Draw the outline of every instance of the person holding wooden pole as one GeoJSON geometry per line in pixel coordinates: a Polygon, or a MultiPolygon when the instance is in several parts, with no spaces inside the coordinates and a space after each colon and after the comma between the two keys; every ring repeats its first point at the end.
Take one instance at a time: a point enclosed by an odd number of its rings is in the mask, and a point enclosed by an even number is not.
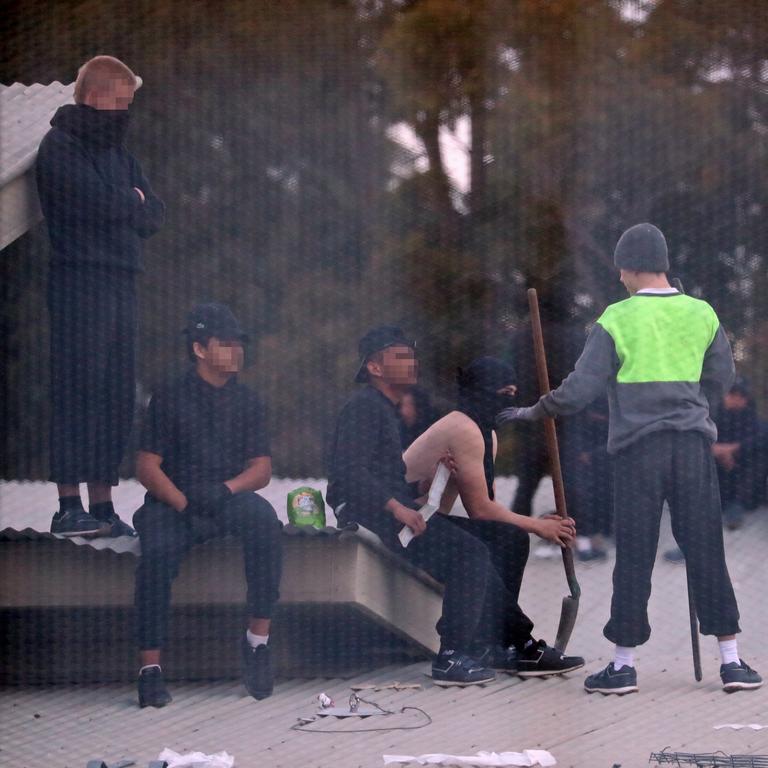
{"type": "Polygon", "coordinates": [[[614,457],[614,502],[616,553],[610,618],[603,634],[616,645],[614,660],[603,670],[586,678],[587,693],[622,694],[638,691],[633,649],[647,641],[651,631],[647,613],[663,503],[669,503],[674,535],[685,556],[692,598],[703,634],[717,636],[721,658],[720,676],[725,691],[760,688],[763,678],[739,658],[735,635],[740,631],[738,608],[725,561],[717,475],[710,449],[717,432],[710,414],[734,379],[734,362],[728,339],[711,305],[673,289],[668,280],[669,260],[664,235],[652,224],[639,224],[628,229],[618,241],[613,260],[631,297],[608,307],[594,325],[574,370],[559,387],[528,408],[507,408],[500,416],[501,423],[577,413],[607,390],[610,408],[608,450],[614,457]]]}

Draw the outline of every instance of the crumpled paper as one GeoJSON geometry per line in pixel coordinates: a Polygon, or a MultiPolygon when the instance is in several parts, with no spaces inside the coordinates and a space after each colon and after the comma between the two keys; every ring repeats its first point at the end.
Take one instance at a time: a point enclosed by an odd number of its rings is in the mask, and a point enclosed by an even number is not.
{"type": "Polygon", "coordinates": [[[167,762],[168,768],[232,768],[234,764],[234,757],[224,751],[208,755],[201,752],[195,752],[184,754],[180,754],[170,749],[166,748],[158,755],[158,760],[167,762]]]}
{"type": "Polygon", "coordinates": [[[525,750],[521,752],[501,752],[501,753],[481,751],[471,756],[461,756],[436,753],[417,756],[389,755],[383,756],[385,766],[396,763],[403,764],[414,763],[420,765],[426,765],[496,767],[518,766],[522,767],[539,766],[543,768],[556,765],[556,759],[547,750],[525,750]]]}
{"type": "Polygon", "coordinates": [[[756,730],[768,729],[768,725],[764,725],[753,723],[749,724],[723,724],[714,726],[714,729],[718,730],[727,728],[736,730],[740,730],[745,728],[749,729],[756,730]]]}

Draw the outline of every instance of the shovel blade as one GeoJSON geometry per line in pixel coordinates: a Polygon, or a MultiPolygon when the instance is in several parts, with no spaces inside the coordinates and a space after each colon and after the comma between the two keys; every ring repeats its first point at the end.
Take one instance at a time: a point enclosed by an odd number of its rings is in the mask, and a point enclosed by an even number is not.
{"type": "Polygon", "coordinates": [[[555,641],[555,648],[562,653],[564,653],[574,628],[577,616],[579,604],[579,598],[569,595],[563,598],[562,603],[560,619],[555,641]]]}

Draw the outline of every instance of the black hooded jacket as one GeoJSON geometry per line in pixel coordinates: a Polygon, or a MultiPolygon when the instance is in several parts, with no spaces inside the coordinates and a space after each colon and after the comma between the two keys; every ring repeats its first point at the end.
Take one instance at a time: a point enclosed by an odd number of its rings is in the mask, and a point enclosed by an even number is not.
{"type": "Polygon", "coordinates": [[[153,192],[137,161],[123,146],[123,136],[127,114],[99,111],[85,105],[65,105],[58,110],[51,121],[52,127],[41,142],[36,167],[38,194],[49,231],[52,248],[51,264],[97,265],[137,272],[141,270],[141,241],[157,232],[164,221],[164,204],[153,192]],[[146,197],[143,203],[134,187],[140,188],[146,197]]]}

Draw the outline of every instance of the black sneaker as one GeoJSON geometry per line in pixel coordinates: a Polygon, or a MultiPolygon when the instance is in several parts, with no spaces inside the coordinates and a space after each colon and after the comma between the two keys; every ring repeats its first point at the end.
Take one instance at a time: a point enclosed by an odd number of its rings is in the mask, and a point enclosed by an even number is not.
{"type": "Polygon", "coordinates": [[[162,708],[171,702],[172,698],[165,685],[161,668],[158,666],[150,666],[144,668],[140,673],[138,679],[138,700],[140,708],[151,707],[162,708]]]}
{"type": "Polygon", "coordinates": [[[580,563],[593,563],[605,561],[607,558],[607,551],[593,547],[586,550],[577,551],[576,556],[580,563]]]}
{"type": "Polygon", "coordinates": [[[81,508],[59,511],[54,514],[50,529],[52,534],[68,537],[81,536],[104,536],[109,534],[109,525],[96,519],[81,508]]]}
{"type": "Polygon", "coordinates": [[[243,666],[243,682],[246,689],[253,698],[261,700],[268,697],[273,693],[274,683],[273,665],[269,645],[260,645],[253,649],[244,635],[241,646],[243,666]]]}
{"type": "Polygon", "coordinates": [[[738,665],[735,661],[728,664],[722,664],[720,668],[720,674],[723,685],[723,690],[730,693],[739,690],[757,689],[761,687],[763,682],[761,676],[740,659],[738,665]]]}
{"type": "Polygon", "coordinates": [[[506,672],[510,674],[516,674],[518,669],[517,661],[518,657],[518,653],[515,647],[511,647],[507,648],[501,645],[483,646],[474,657],[479,665],[493,670],[506,672]]]}
{"type": "Polygon", "coordinates": [[[113,512],[105,517],[101,517],[92,513],[91,514],[95,519],[102,523],[110,526],[109,537],[116,538],[121,536],[134,537],[138,536],[137,532],[129,525],[120,519],[116,512],[113,512]]]}
{"type": "Polygon", "coordinates": [[[456,686],[461,687],[491,682],[497,678],[494,671],[470,656],[451,650],[444,650],[439,653],[432,664],[432,679],[435,684],[442,687],[456,686]]]}
{"type": "Polygon", "coordinates": [[[605,695],[611,694],[622,695],[638,691],[636,671],[634,667],[623,666],[617,672],[612,661],[604,670],[588,676],[584,684],[585,690],[589,693],[598,692],[605,695]]]}
{"type": "Polygon", "coordinates": [[[517,657],[518,675],[523,678],[536,677],[543,677],[561,674],[575,670],[584,666],[584,658],[576,656],[566,656],[556,649],[549,646],[542,640],[532,642],[530,646],[518,652],[517,657]]]}

